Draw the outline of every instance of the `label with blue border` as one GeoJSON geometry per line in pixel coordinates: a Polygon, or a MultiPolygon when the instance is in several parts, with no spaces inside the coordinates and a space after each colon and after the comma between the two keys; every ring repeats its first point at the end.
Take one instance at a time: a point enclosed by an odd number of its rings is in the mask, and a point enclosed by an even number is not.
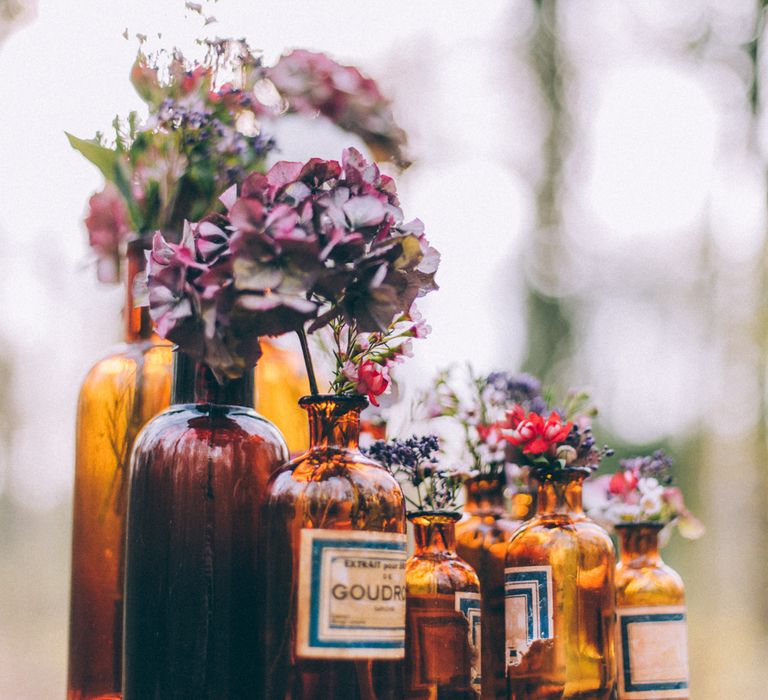
{"type": "Polygon", "coordinates": [[[481,661],[482,657],[481,636],[481,593],[467,592],[456,592],[455,597],[455,606],[457,611],[461,612],[467,620],[469,628],[469,643],[471,654],[470,678],[472,686],[479,692],[481,688],[481,661]]]}
{"type": "Polygon", "coordinates": [[[302,529],[300,537],[300,550],[297,611],[297,655],[304,658],[367,659],[400,659],[404,658],[405,636],[406,589],[405,573],[407,539],[405,534],[321,529],[302,529]]]}
{"type": "Polygon", "coordinates": [[[618,686],[619,698],[630,700],[689,698],[686,611],[685,606],[655,606],[651,607],[618,607],[617,612],[617,654],[619,661],[619,673],[618,686]]]}
{"type": "Polygon", "coordinates": [[[515,666],[520,664],[522,657],[528,650],[532,643],[538,640],[549,639],[554,636],[553,619],[553,599],[552,566],[523,566],[505,568],[504,575],[505,614],[507,659],[507,666],[515,666]]]}

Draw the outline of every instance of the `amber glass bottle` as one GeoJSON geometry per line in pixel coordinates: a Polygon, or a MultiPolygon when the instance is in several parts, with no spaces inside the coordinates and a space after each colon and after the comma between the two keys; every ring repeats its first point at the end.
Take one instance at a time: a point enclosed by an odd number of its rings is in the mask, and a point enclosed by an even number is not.
{"type": "Polygon", "coordinates": [[[396,481],[382,466],[363,455],[358,448],[361,409],[367,404],[363,397],[323,395],[303,398],[301,404],[309,413],[310,449],[278,472],[270,482],[265,509],[262,550],[270,568],[263,583],[267,619],[262,638],[265,654],[262,671],[268,700],[401,700],[405,628],[406,521],[402,491],[396,481]]]}
{"type": "Polygon", "coordinates": [[[135,438],[144,424],[169,405],[171,390],[171,346],[153,334],[147,309],[134,308],[132,296],[133,280],[144,268],[144,249],[134,242],[128,252],[125,343],[91,369],[80,390],[77,419],[75,484],[74,492],[68,690],[68,700],[90,700],[120,697],[120,670],[123,594],[123,561],[127,466],[135,438]]]}
{"type": "Polygon", "coordinates": [[[529,493],[519,493],[512,496],[512,511],[508,512],[505,506],[504,483],[501,477],[481,475],[467,480],[465,484],[464,516],[456,526],[457,553],[472,566],[480,578],[482,598],[482,624],[481,697],[485,699],[506,698],[504,604],[504,567],[506,544],[517,529],[531,514],[533,498],[529,493]]]}
{"type": "Polygon", "coordinates": [[[505,568],[505,605],[508,687],[508,700],[552,700],[557,699],[608,700],[613,692],[616,674],[614,644],[615,634],[615,557],[613,545],[607,533],[584,515],[582,507],[582,483],[588,474],[585,469],[565,468],[535,475],[538,482],[537,511],[533,518],[521,526],[508,543],[505,568]]]}
{"type": "Polygon", "coordinates": [[[261,607],[257,590],[257,576],[266,565],[256,557],[261,509],[269,477],[288,456],[284,440],[275,427],[249,407],[253,404],[253,374],[219,384],[206,366],[176,352],[172,406],[148,424],[137,440],[130,468],[127,517],[123,692],[125,700],[237,700],[259,696],[254,681],[256,670],[256,635],[261,607]]]}
{"type": "Polygon", "coordinates": [[[681,700],[689,697],[686,615],[684,585],[679,575],[661,560],[658,538],[662,525],[655,523],[628,523],[615,526],[620,544],[620,561],[616,570],[617,619],[618,697],[622,700],[681,700]]]}
{"type": "Polygon", "coordinates": [[[408,515],[414,529],[415,552],[408,560],[406,568],[407,601],[406,652],[406,698],[413,700],[475,700],[480,697],[481,609],[480,581],[473,568],[456,554],[455,526],[460,514],[449,512],[417,512],[408,515]]]}

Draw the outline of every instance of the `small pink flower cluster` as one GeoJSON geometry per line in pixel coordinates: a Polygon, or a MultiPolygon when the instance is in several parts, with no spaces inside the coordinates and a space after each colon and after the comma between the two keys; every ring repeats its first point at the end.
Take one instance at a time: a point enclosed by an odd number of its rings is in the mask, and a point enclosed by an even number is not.
{"type": "Polygon", "coordinates": [[[366,395],[373,405],[380,406],[377,397],[386,392],[390,385],[391,379],[390,372],[395,365],[412,356],[412,340],[425,338],[431,330],[414,305],[408,314],[404,314],[393,322],[386,333],[358,334],[350,344],[346,345],[342,337],[344,333],[337,333],[333,323],[335,348],[334,353],[337,360],[337,369],[332,388],[340,394],[353,388],[359,393],[366,395]]]}
{"type": "Polygon", "coordinates": [[[288,104],[290,111],[307,114],[319,113],[346,130],[359,135],[373,150],[377,157],[392,158],[401,166],[407,165],[402,150],[406,140],[405,133],[395,122],[388,102],[384,97],[375,81],[363,75],[357,68],[340,64],[324,54],[301,50],[295,50],[281,58],[266,74],[288,104]]]}

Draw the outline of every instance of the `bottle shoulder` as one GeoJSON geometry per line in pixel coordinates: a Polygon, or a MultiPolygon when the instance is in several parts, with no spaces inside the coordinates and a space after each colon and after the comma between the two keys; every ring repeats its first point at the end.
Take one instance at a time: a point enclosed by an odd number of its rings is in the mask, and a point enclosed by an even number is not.
{"type": "Polygon", "coordinates": [[[383,466],[355,451],[330,449],[328,450],[311,450],[287,463],[274,474],[270,490],[271,494],[296,493],[326,487],[333,488],[351,488],[356,491],[365,490],[391,490],[401,494],[400,484],[383,466]]]}
{"type": "Polygon", "coordinates": [[[159,344],[152,341],[142,341],[135,343],[123,343],[116,346],[104,356],[99,359],[90,367],[81,384],[81,398],[92,388],[106,384],[121,385],[134,382],[137,369],[141,364],[145,370],[152,370],[164,373],[170,378],[172,362],[172,347],[167,344],[159,344]]]}
{"type": "Polygon", "coordinates": [[[555,515],[548,514],[535,516],[521,525],[508,542],[506,555],[507,563],[514,562],[518,557],[540,559],[551,558],[555,552],[561,552],[569,550],[581,550],[590,552],[595,555],[607,555],[613,561],[615,557],[615,551],[613,543],[607,532],[595,522],[585,517],[574,518],[564,515],[555,515]]]}
{"type": "Polygon", "coordinates": [[[685,600],[685,589],[683,580],[675,570],[662,562],[645,566],[630,566],[620,562],[617,566],[615,579],[617,594],[617,601],[620,607],[666,605],[683,605],[685,600]]]}
{"type": "Polygon", "coordinates": [[[286,460],[288,454],[284,439],[277,428],[273,424],[249,407],[235,406],[215,406],[191,404],[176,404],[170,406],[153,418],[143,429],[137,440],[136,450],[152,449],[159,443],[199,442],[203,441],[210,445],[215,445],[220,442],[245,441],[263,443],[275,449],[282,463],[286,460]]]}
{"type": "Polygon", "coordinates": [[[409,593],[421,593],[436,592],[440,593],[463,592],[480,592],[480,583],[476,572],[470,565],[458,556],[423,556],[416,554],[409,558],[406,565],[406,580],[409,593]]]}

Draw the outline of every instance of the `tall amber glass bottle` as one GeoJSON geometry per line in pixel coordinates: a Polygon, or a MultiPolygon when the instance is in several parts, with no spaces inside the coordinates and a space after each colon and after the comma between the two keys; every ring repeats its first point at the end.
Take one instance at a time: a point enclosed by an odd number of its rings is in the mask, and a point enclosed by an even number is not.
{"type": "Polygon", "coordinates": [[[406,657],[406,697],[410,700],[475,700],[480,697],[481,607],[480,581],[474,569],[456,554],[455,526],[460,514],[449,512],[417,512],[408,515],[414,529],[415,552],[408,560],[406,568],[407,598],[406,657]]]}
{"type": "Polygon", "coordinates": [[[582,507],[582,483],[588,474],[584,469],[565,468],[538,474],[537,513],[514,534],[507,547],[505,577],[505,605],[508,687],[508,700],[552,700],[557,699],[608,700],[613,692],[616,674],[614,645],[615,633],[615,557],[613,545],[607,533],[584,515],[582,507]]]}
{"type": "Polygon", "coordinates": [[[126,481],[128,462],[135,438],[146,422],[169,405],[171,390],[171,346],[153,334],[147,309],[134,308],[132,295],[133,281],[144,268],[144,251],[139,243],[133,243],[128,251],[126,281],[125,342],[112,354],[98,362],[89,372],[80,390],[77,419],[72,558],[68,691],[68,700],[90,700],[120,697],[120,666],[123,600],[123,555],[125,531],[126,481]]]}
{"type": "Polygon", "coordinates": [[[481,475],[468,480],[465,484],[464,518],[456,525],[457,553],[472,566],[480,578],[482,598],[482,624],[481,697],[485,700],[506,698],[504,603],[504,566],[507,542],[519,527],[531,514],[532,495],[520,492],[512,497],[512,509],[509,513],[505,507],[504,482],[500,476],[481,475]]]}
{"type": "Polygon", "coordinates": [[[265,510],[263,549],[270,568],[264,582],[266,624],[263,630],[264,657],[262,670],[268,700],[399,700],[403,697],[402,680],[405,634],[406,521],[402,491],[392,476],[380,465],[359,452],[360,412],[367,402],[363,397],[323,395],[303,398],[301,404],[309,413],[310,450],[281,469],[270,482],[265,510]]]}
{"type": "Polygon", "coordinates": [[[620,559],[616,573],[617,611],[618,696],[620,700],[682,700],[689,697],[686,614],[684,585],[679,575],[661,560],[658,538],[662,525],[655,523],[627,523],[616,526],[620,544],[620,559]]]}
{"type": "Polygon", "coordinates": [[[175,360],[172,406],[145,426],[136,443],[130,471],[127,518],[123,690],[125,700],[237,700],[259,696],[254,681],[256,670],[256,632],[262,607],[257,592],[257,577],[266,566],[256,555],[261,509],[269,477],[287,457],[287,447],[276,428],[252,410],[253,374],[219,384],[208,367],[177,352],[175,360]]]}

